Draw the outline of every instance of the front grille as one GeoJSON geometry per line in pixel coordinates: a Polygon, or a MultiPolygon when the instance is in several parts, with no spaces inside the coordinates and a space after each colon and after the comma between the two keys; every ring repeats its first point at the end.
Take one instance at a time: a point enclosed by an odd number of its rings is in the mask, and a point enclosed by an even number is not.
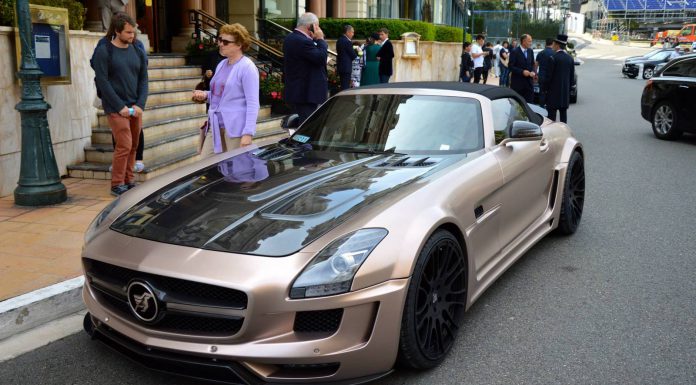
{"type": "Polygon", "coordinates": [[[85,258],[84,263],[85,269],[88,275],[113,283],[125,288],[131,280],[137,278],[145,280],[152,284],[159,290],[179,299],[184,299],[192,303],[213,305],[243,309],[247,307],[247,295],[243,292],[238,290],[158,275],[141,272],[124,268],[98,261],[85,258]]]}
{"type": "Polygon", "coordinates": [[[295,317],[294,328],[294,332],[308,332],[335,333],[340,325],[343,313],[343,309],[330,309],[332,310],[314,311],[298,312],[295,317]]]}
{"type": "Polygon", "coordinates": [[[125,289],[132,279],[140,279],[145,280],[157,290],[163,293],[164,301],[159,301],[161,306],[161,317],[153,324],[146,324],[149,329],[158,331],[203,336],[230,336],[236,334],[241,328],[244,318],[240,317],[182,312],[181,310],[171,311],[167,310],[167,299],[185,300],[189,304],[218,306],[226,308],[245,308],[247,303],[247,297],[245,293],[232,289],[140,272],[88,259],[83,259],[88,283],[93,288],[99,302],[121,316],[134,322],[139,322],[131,310],[125,289]],[[111,286],[101,284],[106,283],[111,286]]]}

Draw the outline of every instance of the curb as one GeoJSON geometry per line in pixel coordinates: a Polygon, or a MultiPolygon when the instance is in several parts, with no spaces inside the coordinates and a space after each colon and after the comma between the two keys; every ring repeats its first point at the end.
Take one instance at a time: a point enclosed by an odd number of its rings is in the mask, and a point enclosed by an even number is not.
{"type": "Polygon", "coordinates": [[[81,293],[84,282],[84,275],[75,278],[0,302],[0,341],[17,334],[26,331],[84,309],[84,304],[81,297],[81,293]]]}

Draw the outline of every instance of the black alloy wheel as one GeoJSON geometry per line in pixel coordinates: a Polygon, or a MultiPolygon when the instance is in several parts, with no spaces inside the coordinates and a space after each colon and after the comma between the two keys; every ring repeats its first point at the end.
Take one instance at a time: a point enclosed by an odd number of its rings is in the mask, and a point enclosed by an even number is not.
{"type": "Polygon", "coordinates": [[[575,233],[579,225],[583,211],[585,191],[585,182],[584,161],[582,156],[578,151],[574,151],[570,159],[566,173],[563,192],[559,225],[557,230],[560,234],[569,235],[575,233]]]}
{"type": "Polygon", "coordinates": [[[652,115],[652,127],[654,135],[659,139],[666,140],[673,140],[679,138],[682,134],[682,130],[678,127],[679,120],[676,111],[671,103],[667,101],[661,101],[656,106],[652,115]]]}
{"type": "Polygon", "coordinates": [[[467,268],[462,249],[458,241],[448,230],[438,230],[429,239],[420,252],[408,290],[403,312],[398,360],[401,365],[417,369],[429,369],[440,364],[451,349],[463,321],[467,298],[467,268]]]}
{"type": "Polygon", "coordinates": [[[645,67],[642,75],[643,79],[650,79],[653,77],[654,73],[654,68],[650,67],[645,67]]]}

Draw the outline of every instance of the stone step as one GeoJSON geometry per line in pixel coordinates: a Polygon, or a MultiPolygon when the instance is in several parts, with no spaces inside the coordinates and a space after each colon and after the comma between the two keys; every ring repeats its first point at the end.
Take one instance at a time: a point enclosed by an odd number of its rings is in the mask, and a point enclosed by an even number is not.
{"type": "Polygon", "coordinates": [[[150,55],[148,58],[148,68],[154,68],[174,66],[186,66],[186,60],[184,55],[150,55]]]}
{"type": "MultiPolygon", "coordinates": [[[[143,160],[150,160],[156,162],[160,159],[165,158],[170,154],[179,152],[185,149],[196,148],[198,141],[198,132],[185,132],[175,136],[170,136],[153,141],[145,141],[143,160]]],[[[113,146],[110,144],[95,144],[85,147],[85,161],[95,163],[111,163],[113,156],[113,146]]]]}
{"type": "MultiPolygon", "coordinates": [[[[157,159],[150,161],[146,158],[145,162],[146,166],[144,172],[135,174],[137,182],[143,182],[147,180],[179,168],[183,166],[200,160],[200,156],[197,153],[197,141],[196,146],[191,148],[179,150],[157,159]]],[[[96,162],[86,162],[67,167],[70,177],[93,179],[100,179],[111,180],[111,173],[109,172],[110,158],[108,163],[96,162]]],[[[254,140],[258,145],[262,145],[271,143],[287,137],[287,132],[282,129],[278,129],[257,135],[254,140]]]]}
{"type": "MultiPolygon", "coordinates": [[[[168,119],[155,122],[143,125],[143,131],[146,146],[148,142],[154,142],[166,139],[168,137],[177,137],[185,133],[197,132],[198,129],[205,121],[208,115],[202,114],[190,116],[168,119]]],[[[111,146],[111,130],[108,128],[100,127],[92,129],[92,144],[97,145],[107,145],[111,146]]]]}
{"type": "MultiPolygon", "coordinates": [[[[169,136],[177,136],[185,132],[195,132],[203,123],[208,118],[202,109],[196,113],[184,116],[161,119],[157,121],[149,122],[143,124],[145,142],[156,141],[169,136]]],[[[280,128],[282,117],[272,117],[270,114],[270,106],[265,106],[260,110],[257,125],[257,134],[261,134],[268,130],[273,130],[280,128]]],[[[108,144],[112,143],[112,134],[110,129],[108,125],[92,128],[91,144],[108,144]]],[[[107,118],[103,115],[100,120],[107,118]]],[[[149,115],[146,109],[145,116],[149,115]]]]}
{"type": "MultiPolygon", "coordinates": [[[[146,105],[146,108],[143,114],[143,126],[156,122],[164,120],[185,117],[197,116],[205,113],[205,104],[199,104],[188,101],[189,102],[182,102],[166,105],[152,106],[146,105]]],[[[109,128],[108,116],[102,112],[98,114],[97,128],[109,128]]]]}
{"type": "Polygon", "coordinates": [[[187,102],[191,102],[192,93],[192,89],[182,89],[178,90],[164,90],[149,92],[146,105],[146,109],[150,107],[157,106],[179,103],[187,102]]]}
{"type": "Polygon", "coordinates": [[[184,65],[182,66],[170,66],[154,67],[148,66],[148,76],[149,80],[165,79],[169,79],[183,77],[197,76],[202,79],[201,69],[197,66],[188,66],[184,65]]]}
{"type": "Polygon", "coordinates": [[[148,91],[153,92],[167,90],[178,90],[185,89],[194,90],[196,85],[200,82],[201,78],[200,76],[192,76],[188,77],[181,77],[174,79],[162,79],[150,80],[148,83],[148,91]]]}

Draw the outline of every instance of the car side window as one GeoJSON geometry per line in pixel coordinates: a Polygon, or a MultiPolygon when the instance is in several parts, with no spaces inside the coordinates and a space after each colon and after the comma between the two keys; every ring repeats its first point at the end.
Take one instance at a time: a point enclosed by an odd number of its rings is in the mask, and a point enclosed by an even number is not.
{"type": "Polygon", "coordinates": [[[530,121],[525,110],[519,102],[510,98],[502,98],[500,99],[492,100],[491,106],[492,106],[494,132],[496,143],[499,143],[508,136],[509,130],[513,122],[517,120],[530,121]]]}
{"type": "Polygon", "coordinates": [[[672,65],[665,69],[662,75],[663,76],[688,77],[696,77],[696,60],[682,60],[672,65]]]}

